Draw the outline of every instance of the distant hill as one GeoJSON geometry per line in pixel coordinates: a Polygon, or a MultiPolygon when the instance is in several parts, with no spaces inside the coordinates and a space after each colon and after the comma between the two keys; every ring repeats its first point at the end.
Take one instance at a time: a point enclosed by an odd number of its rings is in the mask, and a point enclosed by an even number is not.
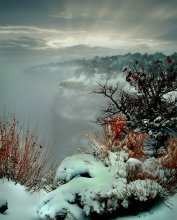
{"type": "MultiPolygon", "coordinates": [[[[77,75],[84,73],[88,74],[103,73],[107,73],[113,75],[121,71],[122,71],[123,67],[135,62],[137,60],[145,63],[155,61],[161,61],[165,60],[167,56],[162,53],[147,54],[147,53],[143,54],[139,53],[129,53],[122,55],[114,55],[113,54],[105,56],[91,56],[97,52],[98,54],[102,53],[104,54],[109,51],[111,53],[115,52],[116,54],[116,50],[106,51],[106,48],[99,47],[95,47],[91,48],[84,45],[77,45],[79,46],[68,47],[60,49],[60,52],[64,55],[68,54],[69,51],[72,50],[72,54],[75,54],[75,57],[72,56],[73,59],[70,59],[66,61],[60,61],[55,63],[51,63],[39,65],[28,68],[27,72],[35,74],[49,74],[55,73],[55,74],[59,73],[65,69],[65,72],[73,70],[77,75]],[[87,52],[87,58],[83,55],[87,52]],[[79,54],[79,58],[77,58],[77,54],[79,54]]],[[[174,62],[177,62],[177,52],[171,55],[174,62]]]]}

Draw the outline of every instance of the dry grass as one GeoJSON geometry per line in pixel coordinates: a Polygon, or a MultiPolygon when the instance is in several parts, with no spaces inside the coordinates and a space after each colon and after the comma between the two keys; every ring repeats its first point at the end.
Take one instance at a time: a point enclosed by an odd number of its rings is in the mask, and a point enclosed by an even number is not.
{"type": "Polygon", "coordinates": [[[49,162],[51,158],[51,154],[50,149],[46,151],[41,143],[39,143],[38,136],[35,131],[31,133],[27,129],[24,133],[20,127],[14,117],[12,120],[5,120],[0,117],[0,178],[7,178],[12,180],[25,186],[30,190],[39,190],[47,184],[51,182],[55,173],[56,168],[57,164],[51,164],[49,167],[49,162]]]}

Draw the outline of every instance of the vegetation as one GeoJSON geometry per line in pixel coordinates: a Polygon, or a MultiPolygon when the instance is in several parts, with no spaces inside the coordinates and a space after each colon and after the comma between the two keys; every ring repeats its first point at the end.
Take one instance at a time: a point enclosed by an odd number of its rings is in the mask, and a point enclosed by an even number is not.
{"type": "Polygon", "coordinates": [[[128,182],[139,180],[144,180],[148,179],[154,181],[163,187],[167,193],[166,196],[175,194],[177,191],[177,137],[169,137],[166,143],[165,150],[160,153],[157,158],[149,158],[149,155],[145,154],[143,150],[144,143],[148,137],[147,133],[135,132],[132,130],[127,131],[126,136],[125,133],[126,124],[125,115],[118,115],[114,119],[108,120],[103,124],[103,132],[101,137],[98,133],[93,133],[88,136],[91,148],[91,153],[96,157],[102,160],[103,162],[106,161],[111,151],[114,153],[124,151],[127,155],[127,160],[133,158],[141,163],[131,165],[128,170],[128,182]]]}
{"type": "Polygon", "coordinates": [[[106,119],[112,120],[117,113],[122,113],[126,117],[127,123],[125,132],[132,130],[136,132],[142,132],[149,135],[144,144],[144,150],[153,154],[150,156],[158,156],[165,147],[165,144],[168,138],[177,134],[177,99],[175,96],[174,92],[177,92],[177,64],[168,56],[165,61],[157,60],[151,63],[144,63],[140,61],[136,61],[131,64],[130,68],[124,68],[124,72],[126,75],[126,79],[135,90],[135,93],[129,93],[122,89],[118,83],[114,86],[107,83],[99,84],[99,88],[93,91],[94,93],[103,95],[108,101],[108,106],[103,111],[103,116],[98,118],[98,122],[102,124],[106,119]]]}
{"type": "Polygon", "coordinates": [[[34,190],[36,191],[49,185],[53,182],[53,178],[57,165],[58,164],[53,164],[49,165],[51,158],[51,149],[44,149],[44,146],[39,142],[39,138],[36,132],[31,132],[27,129],[25,132],[21,129],[19,124],[14,117],[12,120],[6,120],[0,117],[0,178],[7,178],[17,183],[19,183],[27,187],[28,190],[34,190]]]}

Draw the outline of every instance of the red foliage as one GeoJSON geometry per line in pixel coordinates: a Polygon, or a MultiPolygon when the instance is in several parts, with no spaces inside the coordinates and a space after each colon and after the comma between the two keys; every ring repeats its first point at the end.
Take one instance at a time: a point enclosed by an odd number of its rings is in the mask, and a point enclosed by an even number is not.
{"type": "Polygon", "coordinates": [[[118,114],[116,117],[112,118],[109,120],[105,120],[102,127],[103,131],[102,135],[95,133],[88,135],[88,140],[89,138],[90,145],[94,152],[95,153],[98,155],[106,156],[107,155],[109,151],[116,151],[122,149],[122,142],[125,138],[125,135],[124,135],[126,128],[126,119],[124,115],[118,114]]]}
{"type": "Polygon", "coordinates": [[[171,57],[169,55],[166,59],[167,62],[169,63],[173,63],[173,61],[171,57]]]}
{"type": "Polygon", "coordinates": [[[133,81],[135,81],[139,80],[139,76],[137,74],[133,74],[132,77],[133,81]]]}
{"type": "Polygon", "coordinates": [[[177,138],[172,137],[174,138],[169,138],[169,140],[167,142],[167,150],[166,154],[161,157],[162,161],[162,165],[164,168],[171,169],[175,169],[177,173],[177,138]]]}
{"type": "MultiPolygon", "coordinates": [[[[24,134],[21,134],[21,131],[15,119],[9,122],[4,121],[0,117],[0,178],[4,177],[12,180],[26,186],[29,189],[36,189],[34,190],[40,189],[41,179],[45,177],[48,178],[49,169],[53,167],[48,167],[48,163],[51,156],[51,152],[43,151],[43,146],[38,143],[38,137],[36,133],[31,133],[27,130],[24,134]]],[[[51,173],[50,176],[51,178],[51,173]]]]}
{"type": "Polygon", "coordinates": [[[115,140],[121,139],[123,138],[123,134],[125,130],[126,120],[125,116],[124,116],[120,114],[115,117],[110,119],[111,120],[105,120],[103,125],[103,129],[107,130],[108,132],[112,132],[115,136],[114,135],[115,140]]]}
{"type": "Polygon", "coordinates": [[[142,160],[144,156],[143,151],[143,146],[144,142],[147,137],[147,134],[145,133],[139,133],[131,131],[129,131],[126,138],[127,138],[127,147],[130,151],[129,154],[129,158],[133,158],[140,159],[142,160]]]}

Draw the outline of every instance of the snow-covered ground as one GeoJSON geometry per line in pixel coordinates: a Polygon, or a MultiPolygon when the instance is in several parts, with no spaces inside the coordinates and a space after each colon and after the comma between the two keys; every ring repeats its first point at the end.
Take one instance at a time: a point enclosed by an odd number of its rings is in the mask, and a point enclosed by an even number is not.
{"type": "Polygon", "coordinates": [[[144,220],[176,220],[177,218],[177,193],[176,195],[170,198],[164,202],[165,203],[157,206],[154,206],[151,210],[147,212],[143,212],[137,215],[138,216],[134,216],[120,217],[116,218],[116,220],[139,220],[137,219],[144,220]]]}
{"type": "MultiPolygon", "coordinates": [[[[0,190],[8,201],[8,205],[9,207],[5,214],[0,214],[0,220],[38,220],[38,216],[36,213],[36,208],[38,205],[39,201],[43,196],[44,192],[38,193],[34,193],[30,194],[29,192],[25,191],[25,187],[19,185],[18,183],[16,186],[13,182],[5,180],[0,180],[0,190]]],[[[176,220],[177,212],[177,195],[175,195],[175,196],[166,201],[165,204],[161,204],[160,206],[155,207],[150,211],[141,213],[136,216],[118,217],[117,220],[135,220],[139,219],[144,220],[166,220],[168,219],[172,220],[176,220]]]]}
{"type": "Polygon", "coordinates": [[[34,220],[38,219],[38,217],[36,211],[36,207],[43,193],[42,192],[38,193],[30,193],[25,190],[25,187],[18,184],[15,185],[15,183],[10,181],[4,180],[0,180],[0,191],[7,200],[8,202],[8,209],[4,214],[0,214],[0,220],[34,220]]]}

